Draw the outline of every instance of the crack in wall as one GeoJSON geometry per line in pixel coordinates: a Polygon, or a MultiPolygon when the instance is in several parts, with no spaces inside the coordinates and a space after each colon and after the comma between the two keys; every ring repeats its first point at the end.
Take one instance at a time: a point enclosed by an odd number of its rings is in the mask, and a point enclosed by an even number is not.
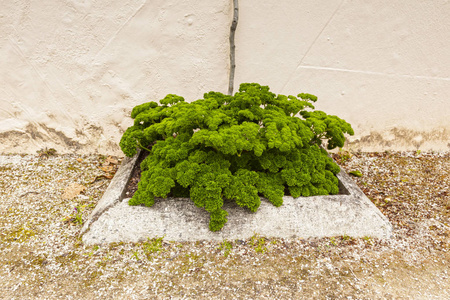
{"type": "Polygon", "coordinates": [[[285,90],[284,89],[290,81],[292,77],[301,66],[301,65],[303,61],[309,53],[312,48],[315,44],[324,31],[328,26],[345,1],[346,0],[342,0],[340,4],[338,6],[325,24],[312,42],[303,56],[295,69],[292,73],[287,79],[286,83],[282,87],[281,91],[285,90]]]}
{"type": "Polygon", "coordinates": [[[357,70],[338,68],[325,67],[317,66],[299,66],[297,69],[301,68],[304,69],[322,70],[327,71],[334,71],[341,72],[354,73],[372,75],[376,75],[392,77],[399,77],[413,79],[441,80],[446,81],[450,81],[450,77],[436,77],[430,76],[416,75],[396,74],[392,74],[380,72],[370,71],[357,70]]]}
{"type": "Polygon", "coordinates": [[[143,4],[126,20],[123,24],[121,24],[117,31],[116,31],[104,45],[93,57],[94,57],[93,61],[96,61],[98,56],[104,49],[108,47],[111,43],[118,35],[127,24],[140,12],[147,3],[147,0],[145,0],[143,4]]]}
{"type": "Polygon", "coordinates": [[[232,95],[233,94],[234,84],[234,78],[236,65],[235,62],[235,32],[237,27],[238,21],[239,9],[238,4],[238,0],[233,0],[233,18],[230,29],[230,39],[229,37],[230,43],[230,69],[229,80],[228,95],[232,95]]]}

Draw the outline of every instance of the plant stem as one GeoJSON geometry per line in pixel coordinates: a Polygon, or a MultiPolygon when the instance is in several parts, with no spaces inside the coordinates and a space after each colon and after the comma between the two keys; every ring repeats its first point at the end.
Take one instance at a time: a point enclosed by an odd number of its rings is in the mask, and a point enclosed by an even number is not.
{"type": "Polygon", "coordinates": [[[139,146],[140,148],[145,150],[149,152],[150,152],[152,151],[147,148],[143,146],[142,145],[139,140],[136,140],[138,144],[138,148],[139,146]]]}

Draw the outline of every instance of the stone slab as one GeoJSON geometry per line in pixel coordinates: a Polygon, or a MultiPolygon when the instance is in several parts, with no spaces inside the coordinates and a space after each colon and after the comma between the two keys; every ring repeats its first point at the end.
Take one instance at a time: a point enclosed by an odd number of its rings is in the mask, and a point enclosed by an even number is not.
{"type": "Polygon", "coordinates": [[[84,234],[88,229],[92,223],[96,221],[105,211],[114,206],[124,198],[125,190],[134,169],[138,160],[138,158],[141,152],[139,151],[133,158],[125,157],[122,162],[119,168],[111,181],[107,189],[103,195],[90,215],[88,219],[84,224],[81,231],[80,235],[84,234]]]}
{"type": "MultiPolygon", "coordinates": [[[[83,235],[82,239],[85,244],[100,244],[116,242],[135,242],[147,240],[147,238],[162,237],[169,241],[226,240],[246,239],[256,234],[267,237],[286,238],[297,238],[320,237],[348,235],[354,237],[361,237],[368,236],[378,238],[390,238],[392,234],[392,226],[388,220],[364,194],[345,172],[341,172],[337,175],[340,181],[341,194],[337,195],[318,196],[294,198],[289,196],[285,196],[283,205],[277,208],[263,198],[261,205],[255,214],[232,203],[224,203],[224,209],[228,211],[228,221],[222,230],[218,232],[212,232],[208,230],[209,214],[204,209],[196,207],[189,198],[177,198],[157,199],[153,207],[133,206],[128,205],[128,198],[121,199],[122,192],[115,184],[120,183],[122,187],[126,177],[122,176],[119,180],[111,182],[110,188],[115,190],[108,190],[91,215],[83,228],[83,235]]],[[[124,170],[131,173],[132,169],[128,165],[124,165],[124,170]]],[[[137,162],[135,158],[127,163],[137,162]]],[[[122,174],[120,168],[117,176],[122,174]]]]}

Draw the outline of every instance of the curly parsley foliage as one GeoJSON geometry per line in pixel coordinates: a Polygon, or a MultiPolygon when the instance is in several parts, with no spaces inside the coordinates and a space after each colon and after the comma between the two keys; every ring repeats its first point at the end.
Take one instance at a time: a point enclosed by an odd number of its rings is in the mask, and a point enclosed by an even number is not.
{"type": "Polygon", "coordinates": [[[206,93],[202,99],[187,104],[181,96],[170,94],[159,102],[149,102],[136,106],[132,111],[133,125],[126,130],[120,142],[121,149],[128,156],[135,156],[138,147],[144,149],[148,145],[153,144],[148,157],[141,164],[142,174],[138,189],[128,204],[152,206],[156,197],[164,198],[168,196],[190,197],[197,207],[201,207],[210,213],[210,231],[219,231],[227,221],[227,213],[223,208],[224,198],[233,201],[255,213],[261,202],[260,194],[276,206],[282,205],[285,192],[295,197],[339,193],[337,176],[340,169],[321,147],[323,143],[330,149],[343,146],[345,141],[344,134],[354,135],[350,124],[335,116],[328,115],[321,111],[313,111],[317,96],[303,93],[296,96],[274,95],[268,87],[253,83],[244,83],[233,97],[216,92],[206,93]]]}

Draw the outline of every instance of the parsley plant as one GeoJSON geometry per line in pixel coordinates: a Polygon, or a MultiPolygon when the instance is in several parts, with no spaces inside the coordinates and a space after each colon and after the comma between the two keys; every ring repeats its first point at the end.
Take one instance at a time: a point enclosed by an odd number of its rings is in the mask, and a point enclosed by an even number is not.
{"type": "Polygon", "coordinates": [[[294,197],[333,194],[339,193],[338,180],[335,175],[341,170],[321,146],[325,145],[329,149],[343,146],[345,141],[344,133],[353,135],[353,130],[347,122],[335,116],[328,115],[321,111],[315,111],[312,102],[318,100],[316,96],[302,93],[296,96],[276,95],[269,91],[269,87],[253,83],[244,83],[234,96],[213,92],[205,93],[204,98],[187,104],[181,96],[170,94],[158,102],[149,102],[134,107],[131,114],[135,124],[126,130],[120,142],[120,147],[127,156],[132,157],[137,153],[137,148],[147,149],[147,145],[152,145],[149,155],[141,164],[142,173],[137,192],[129,201],[130,205],[153,206],[156,197],[164,198],[169,195],[177,197],[190,197],[197,207],[201,207],[210,213],[210,231],[218,231],[226,224],[228,213],[222,208],[224,201],[234,201],[240,206],[256,212],[261,202],[260,194],[276,206],[282,205],[285,193],[294,197]]]}

